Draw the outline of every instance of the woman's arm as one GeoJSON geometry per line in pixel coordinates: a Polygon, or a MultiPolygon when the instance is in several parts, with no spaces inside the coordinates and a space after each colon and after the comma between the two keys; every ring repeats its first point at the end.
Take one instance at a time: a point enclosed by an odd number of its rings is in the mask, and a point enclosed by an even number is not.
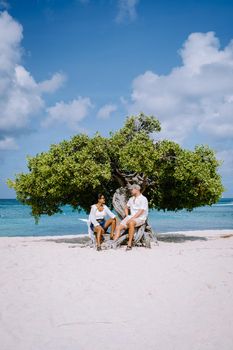
{"type": "Polygon", "coordinates": [[[104,206],[107,215],[111,218],[116,218],[116,216],[105,204],[105,208],[104,206]]]}
{"type": "Polygon", "coordinates": [[[96,219],[96,213],[97,209],[95,205],[94,204],[91,208],[90,215],[89,217],[91,222],[94,226],[96,226],[100,225],[96,219]]]}

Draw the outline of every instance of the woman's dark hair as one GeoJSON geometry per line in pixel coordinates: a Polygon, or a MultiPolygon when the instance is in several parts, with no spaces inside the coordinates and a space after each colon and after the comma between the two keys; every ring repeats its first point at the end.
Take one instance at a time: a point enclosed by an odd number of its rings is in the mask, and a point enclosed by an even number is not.
{"type": "Polygon", "coordinates": [[[97,197],[99,201],[100,198],[101,200],[101,197],[105,197],[103,193],[99,193],[97,197]]]}

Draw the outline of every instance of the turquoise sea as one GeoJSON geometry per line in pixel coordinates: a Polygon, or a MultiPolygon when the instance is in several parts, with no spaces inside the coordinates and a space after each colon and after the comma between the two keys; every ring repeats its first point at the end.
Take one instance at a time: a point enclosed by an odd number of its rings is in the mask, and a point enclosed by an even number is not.
{"type": "MultiPolygon", "coordinates": [[[[80,213],[72,211],[71,207],[67,206],[63,208],[64,210],[62,214],[57,214],[51,217],[46,216],[42,216],[38,225],[35,224],[34,219],[30,214],[30,208],[23,205],[14,199],[0,199],[0,236],[35,236],[58,235],[67,235],[82,234],[87,232],[87,226],[85,220],[87,216],[84,212],[80,213]]],[[[211,207],[207,206],[198,208],[190,212],[185,211],[175,212],[150,211],[149,217],[151,225],[156,232],[168,232],[194,230],[217,229],[233,229],[233,198],[224,198],[211,207]]]]}

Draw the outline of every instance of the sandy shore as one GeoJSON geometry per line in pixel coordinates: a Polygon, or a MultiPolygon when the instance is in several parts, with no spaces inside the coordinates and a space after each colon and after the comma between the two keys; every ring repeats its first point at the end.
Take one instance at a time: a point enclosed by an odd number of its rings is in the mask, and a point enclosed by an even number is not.
{"type": "Polygon", "coordinates": [[[82,248],[74,241],[74,236],[64,237],[57,237],[17,238],[0,238],[0,350],[158,350],[229,350],[233,348],[233,229],[224,231],[196,231],[159,235],[159,246],[153,246],[152,249],[136,248],[129,252],[122,249],[97,252],[90,248],[82,248]]]}

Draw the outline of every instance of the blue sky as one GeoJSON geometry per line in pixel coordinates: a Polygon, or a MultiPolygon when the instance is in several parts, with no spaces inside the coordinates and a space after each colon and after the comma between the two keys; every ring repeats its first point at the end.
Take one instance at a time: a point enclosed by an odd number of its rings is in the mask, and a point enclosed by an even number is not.
{"type": "Polygon", "coordinates": [[[163,130],[159,138],[170,138],[191,149],[197,144],[208,144],[216,150],[218,159],[225,160],[220,170],[226,190],[225,196],[233,196],[233,42],[233,1],[215,0],[187,1],[111,0],[18,0],[0,1],[0,163],[1,167],[0,198],[15,197],[15,193],[5,184],[7,178],[13,178],[15,174],[26,170],[26,157],[48,149],[50,144],[69,138],[79,132],[85,132],[92,136],[97,130],[106,136],[109,131],[121,127],[127,115],[143,112],[156,115],[161,121],[163,130]]]}

